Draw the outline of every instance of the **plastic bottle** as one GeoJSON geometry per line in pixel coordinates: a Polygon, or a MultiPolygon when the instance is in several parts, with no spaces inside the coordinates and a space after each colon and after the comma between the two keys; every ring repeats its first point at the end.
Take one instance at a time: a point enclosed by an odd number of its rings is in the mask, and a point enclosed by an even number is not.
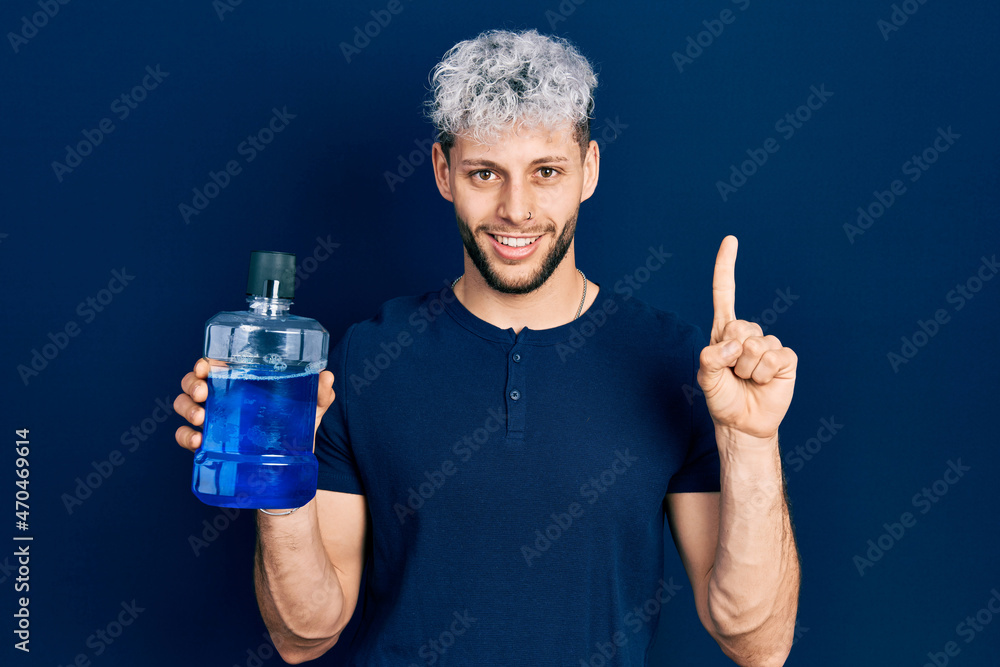
{"type": "Polygon", "coordinates": [[[312,454],[319,374],[326,366],[330,334],[315,320],[289,314],[295,280],[295,255],[289,253],[252,251],[247,288],[249,311],[220,312],[206,322],[204,354],[211,364],[201,446],[195,454],[192,490],[199,499],[212,506],[252,508],[298,508],[316,494],[318,463],[312,454]]]}

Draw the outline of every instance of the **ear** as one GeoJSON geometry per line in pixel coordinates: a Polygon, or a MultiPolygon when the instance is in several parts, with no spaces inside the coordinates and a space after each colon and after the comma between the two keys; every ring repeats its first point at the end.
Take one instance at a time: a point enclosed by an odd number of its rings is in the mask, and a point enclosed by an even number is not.
{"type": "Polygon", "coordinates": [[[432,146],[432,158],[435,180],[440,193],[443,198],[450,202],[454,202],[451,186],[450,177],[450,169],[441,144],[438,142],[432,146]]]}
{"type": "Polygon", "coordinates": [[[584,171],[584,177],[583,186],[580,199],[581,203],[591,196],[595,190],[598,182],[600,157],[597,141],[591,140],[587,150],[583,165],[584,171]]]}

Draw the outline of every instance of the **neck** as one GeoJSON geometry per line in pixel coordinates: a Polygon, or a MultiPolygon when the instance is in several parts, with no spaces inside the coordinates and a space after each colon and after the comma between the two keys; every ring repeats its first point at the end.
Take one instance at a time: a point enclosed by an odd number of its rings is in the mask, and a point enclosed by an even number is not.
{"type": "MultiPolygon", "coordinates": [[[[534,291],[526,294],[505,294],[490,288],[469,257],[465,257],[465,273],[454,289],[457,299],[476,317],[502,329],[513,329],[517,334],[525,327],[537,330],[549,329],[566,324],[574,319],[579,309],[584,288],[584,278],[576,268],[572,254],[567,254],[563,261],[544,284],[534,291]]],[[[598,286],[588,280],[586,300],[583,306],[583,312],[593,303],[599,290],[598,286]]]]}

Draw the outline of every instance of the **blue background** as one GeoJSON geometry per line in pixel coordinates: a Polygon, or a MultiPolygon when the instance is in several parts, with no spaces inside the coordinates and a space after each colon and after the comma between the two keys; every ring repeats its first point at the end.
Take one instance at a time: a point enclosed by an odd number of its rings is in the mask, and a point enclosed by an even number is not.
{"type": "MultiPolygon", "coordinates": [[[[265,643],[252,587],[253,521],[247,510],[231,522],[190,494],[191,457],[172,440],[179,417],[156,423],[157,398],[169,404],[201,350],[204,321],[218,311],[242,309],[247,261],[252,248],[295,252],[306,269],[293,312],[321,320],[336,340],[350,323],[371,316],[384,299],[438,288],[462,271],[452,206],[438,196],[423,149],[432,127],[420,116],[430,70],[450,45],[490,28],[534,28],[570,38],[598,68],[594,137],[602,140],[602,176],[595,195],[580,208],[577,264],[606,290],[644,264],[651,245],[673,254],[635,295],[709,328],[713,261],[723,235],[738,235],[737,315],[760,320],[800,357],[796,395],[780,433],[803,567],[799,631],[788,665],[922,664],[952,640],[960,650],[953,665],[1000,665],[1000,619],[962,636],[957,626],[984,607],[1000,583],[998,567],[996,392],[1000,280],[988,280],[961,307],[947,296],[998,253],[997,39],[1000,10],[995,3],[911,2],[906,22],[885,36],[877,23],[894,13],[890,2],[760,3],[505,2],[484,4],[409,2],[349,58],[342,50],[388,3],[244,2],[223,12],[210,2],[69,2],[33,32],[21,20],[42,11],[36,1],[12,0],[0,8],[2,154],[3,390],[0,542],[4,664],[69,665],[81,653],[95,665],[280,665],[265,643]],[[30,570],[31,654],[13,650],[13,535],[32,535],[30,570]],[[14,432],[30,428],[30,530],[14,529],[14,432]],[[907,189],[863,234],[850,237],[844,227],[898,178],[907,189]],[[233,159],[242,170],[188,223],[178,209],[233,159]],[[237,151],[241,142],[267,125],[276,107],[296,116],[251,163],[237,151]],[[717,186],[770,137],[780,148],[724,201],[717,186]],[[902,165],[932,145],[940,127],[960,136],[915,183],[902,165]],[[108,117],[115,128],[68,174],[52,166],[108,117]],[[80,329],[39,373],[24,379],[17,369],[72,323],[80,329]],[[123,120],[110,105],[143,81],[147,66],[168,73],[123,120]],[[789,138],[774,126],[808,100],[812,85],[833,93],[789,138]],[[79,505],[63,500],[116,449],[122,463],[79,505]],[[895,369],[888,359],[941,308],[949,320],[895,369]],[[728,7],[734,19],[679,68],[674,58],[728,7]],[[132,601],[143,610],[111,645],[90,638],[132,601]],[[99,313],[78,306],[107,288],[115,270],[135,276],[99,313]],[[926,504],[914,498],[958,461],[969,469],[926,504]],[[881,538],[892,547],[860,572],[856,560],[881,538]],[[143,420],[151,432],[130,452],[120,439],[143,420]],[[214,520],[224,529],[198,550],[190,542],[214,520]],[[916,520],[899,539],[884,536],[905,511],[916,520]],[[831,439],[815,440],[824,419],[843,425],[831,439]],[[325,261],[303,264],[323,244],[339,243],[325,261]],[[795,297],[784,313],[770,312],[779,291],[795,297]]],[[[685,586],[664,608],[651,665],[730,665],[698,622],[686,575],[669,541],[665,575],[685,586]]],[[[321,663],[338,664],[335,648],[321,663]]]]}

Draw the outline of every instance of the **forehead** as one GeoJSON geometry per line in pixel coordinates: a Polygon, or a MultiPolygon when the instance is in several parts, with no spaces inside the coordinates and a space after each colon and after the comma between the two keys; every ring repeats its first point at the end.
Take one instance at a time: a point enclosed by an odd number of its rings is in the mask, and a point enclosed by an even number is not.
{"type": "Polygon", "coordinates": [[[495,141],[490,143],[478,143],[465,133],[456,135],[451,154],[458,158],[457,162],[482,160],[498,163],[530,163],[543,156],[563,157],[568,159],[579,154],[579,147],[573,136],[573,130],[568,124],[554,128],[534,127],[511,127],[503,131],[495,141]]]}

